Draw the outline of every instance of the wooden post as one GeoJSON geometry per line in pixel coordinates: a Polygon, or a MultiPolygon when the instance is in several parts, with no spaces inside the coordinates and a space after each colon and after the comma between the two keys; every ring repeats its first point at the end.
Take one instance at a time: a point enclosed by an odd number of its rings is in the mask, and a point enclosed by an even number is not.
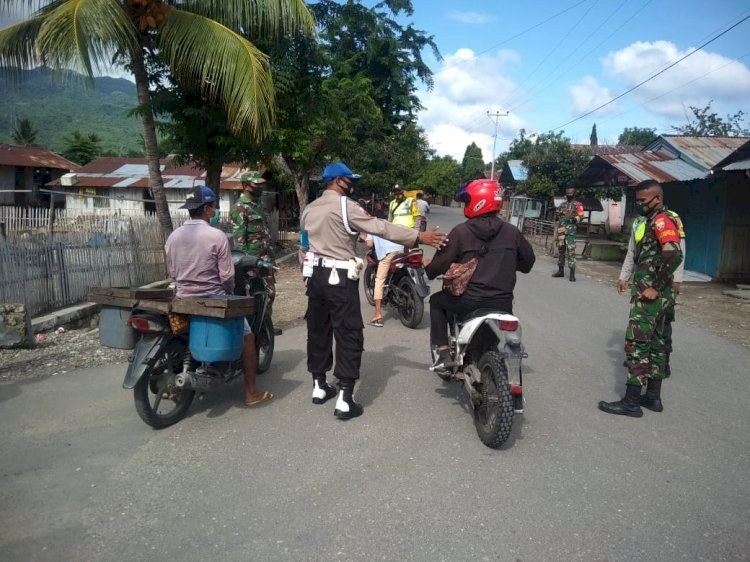
{"type": "Polygon", "coordinates": [[[48,228],[49,236],[51,237],[53,236],[54,222],[55,217],[54,198],[54,194],[50,193],[50,202],[49,211],[48,228]]]}

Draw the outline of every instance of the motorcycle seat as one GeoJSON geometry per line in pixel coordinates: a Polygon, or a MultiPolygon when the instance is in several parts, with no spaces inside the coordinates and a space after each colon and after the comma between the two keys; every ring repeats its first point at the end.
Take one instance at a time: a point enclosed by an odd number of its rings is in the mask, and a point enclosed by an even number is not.
{"type": "Polygon", "coordinates": [[[493,308],[479,308],[470,312],[460,315],[454,315],[457,321],[461,323],[467,322],[470,320],[493,313],[498,314],[508,314],[507,312],[503,311],[493,308]]]}

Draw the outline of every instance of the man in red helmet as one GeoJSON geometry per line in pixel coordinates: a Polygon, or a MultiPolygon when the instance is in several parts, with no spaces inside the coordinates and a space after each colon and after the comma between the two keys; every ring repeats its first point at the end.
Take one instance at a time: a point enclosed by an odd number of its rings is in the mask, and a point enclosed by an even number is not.
{"type": "Polygon", "coordinates": [[[479,308],[490,308],[512,314],[514,288],[516,281],[516,270],[528,274],[535,261],[535,255],[532,247],[516,227],[504,221],[498,216],[502,203],[502,189],[497,181],[482,179],[470,182],[457,193],[456,199],[465,203],[464,213],[468,220],[454,227],[448,236],[449,243],[438,251],[425,270],[430,280],[445,273],[453,262],[465,263],[474,257],[478,257],[478,264],[467,287],[461,296],[456,296],[444,290],[433,294],[430,299],[431,343],[439,349],[439,355],[432,367],[439,369],[450,366],[447,311],[464,314],[479,308]]]}

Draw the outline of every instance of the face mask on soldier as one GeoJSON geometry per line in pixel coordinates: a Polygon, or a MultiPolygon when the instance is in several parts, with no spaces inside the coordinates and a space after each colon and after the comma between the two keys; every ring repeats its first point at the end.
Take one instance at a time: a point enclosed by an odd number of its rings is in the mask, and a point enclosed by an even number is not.
{"type": "Polygon", "coordinates": [[[640,215],[645,216],[649,215],[651,213],[652,209],[651,205],[653,201],[657,198],[657,196],[653,196],[649,201],[644,203],[640,206],[639,213],[640,215]]]}

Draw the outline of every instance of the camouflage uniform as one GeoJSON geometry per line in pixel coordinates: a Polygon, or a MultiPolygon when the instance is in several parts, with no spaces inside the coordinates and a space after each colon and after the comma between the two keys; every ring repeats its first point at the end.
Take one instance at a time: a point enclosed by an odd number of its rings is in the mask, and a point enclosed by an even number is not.
{"type": "Polygon", "coordinates": [[[682,260],[679,230],[673,213],[662,206],[651,214],[646,220],[645,231],[636,248],[635,267],[632,289],[631,310],[626,335],[625,351],[629,370],[627,385],[639,387],[649,379],[662,380],[665,376],[665,356],[664,323],[667,312],[674,307],[675,295],[673,284],[673,275],[682,260]],[[638,294],[648,288],[656,289],[659,293],[654,301],[646,301],[641,299],[638,294]]]}
{"type": "Polygon", "coordinates": [[[230,218],[234,226],[233,232],[234,242],[234,247],[248,254],[260,257],[267,260],[273,259],[272,243],[269,230],[266,223],[264,212],[260,204],[255,202],[248,194],[242,193],[236,205],[230,213],[230,218]]]}
{"type": "Polygon", "coordinates": [[[579,218],[583,216],[583,207],[581,202],[574,199],[570,201],[565,201],[556,209],[559,216],[558,237],[558,266],[562,271],[567,256],[567,263],[569,268],[575,269],[576,265],[575,255],[576,243],[576,225],[579,218]]]}

